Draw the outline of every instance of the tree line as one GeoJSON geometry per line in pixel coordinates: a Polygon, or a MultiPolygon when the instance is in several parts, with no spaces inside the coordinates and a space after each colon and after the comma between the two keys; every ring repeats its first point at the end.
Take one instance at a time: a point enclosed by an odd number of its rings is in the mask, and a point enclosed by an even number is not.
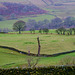
{"type": "Polygon", "coordinates": [[[72,34],[72,32],[73,30],[75,35],[75,29],[74,31],[75,27],[75,18],[73,17],[68,17],[63,20],[59,18],[55,18],[50,21],[46,19],[45,20],[36,22],[35,20],[30,20],[30,18],[27,22],[21,21],[16,21],[18,22],[14,23],[13,28],[13,30],[18,31],[19,31],[20,34],[22,32],[20,31],[30,30],[31,33],[35,33],[35,30],[39,30],[39,33],[48,33],[49,31],[49,29],[58,29],[55,31],[59,34],[65,34],[66,31],[68,34],[72,34]],[[67,29],[64,28],[71,28],[66,30],[67,29]]]}
{"type": "MultiPolygon", "coordinates": [[[[29,30],[31,33],[35,33],[35,30],[39,30],[39,33],[48,33],[49,32],[49,29],[59,29],[55,31],[59,34],[61,33],[61,34],[65,34],[65,32],[69,33],[69,34],[73,34],[71,32],[74,31],[74,28],[75,28],[75,18],[74,17],[67,17],[68,18],[62,19],[57,17],[57,18],[55,18],[51,20],[47,20],[46,18],[45,20],[42,21],[36,21],[36,20],[30,19],[27,22],[21,21],[20,20],[16,22],[13,24],[13,30],[15,30],[15,31],[19,31],[19,33],[21,33],[21,31],[29,30]],[[66,31],[66,29],[65,28],[70,28],[71,29],[66,31]],[[63,28],[64,27],[64,28],[63,28]],[[62,30],[63,29],[63,30],[62,30]],[[62,32],[63,32],[63,33],[62,32]]],[[[8,30],[8,29],[4,29],[5,32],[6,32],[6,30],[8,30]]],[[[0,30],[1,31],[1,29],[0,30]]]]}
{"type": "Polygon", "coordinates": [[[66,35],[64,34],[70,35],[74,34],[75,36],[75,28],[71,28],[67,29],[65,27],[61,27],[57,29],[56,28],[56,32],[57,34],[66,35]]]}
{"type": "MultiPolygon", "coordinates": [[[[14,23],[13,28],[13,30],[18,31],[19,31],[19,34],[21,34],[21,31],[25,31],[26,27],[25,23],[26,24],[25,22],[20,20],[21,21],[16,21],[18,22],[14,23]]],[[[49,29],[47,28],[42,28],[44,29],[39,29],[39,33],[46,33],[46,35],[49,31],[49,29]]],[[[35,33],[35,29],[30,29],[30,31],[31,33],[35,33]]]]}
{"type": "Polygon", "coordinates": [[[58,18],[58,17],[51,20],[45,19],[42,21],[38,21],[30,19],[26,22],[27,30],[32,29],[38,30],[41,29],[45,28],[52,29],[56,29],[60,27],[70,28],[74,28],[75,26],[75,18],[73,17],[68,17],[64,19],[58,18]]]}

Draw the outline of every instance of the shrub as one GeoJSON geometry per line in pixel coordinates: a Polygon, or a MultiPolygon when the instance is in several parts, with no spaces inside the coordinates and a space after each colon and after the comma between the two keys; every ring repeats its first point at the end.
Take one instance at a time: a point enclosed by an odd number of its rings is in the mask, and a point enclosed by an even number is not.
{"type": "Polygon", "coordinates": [[[70,56],[66,56],[59,61],[61,65],[75,65],[75,57],[70,56]]]}

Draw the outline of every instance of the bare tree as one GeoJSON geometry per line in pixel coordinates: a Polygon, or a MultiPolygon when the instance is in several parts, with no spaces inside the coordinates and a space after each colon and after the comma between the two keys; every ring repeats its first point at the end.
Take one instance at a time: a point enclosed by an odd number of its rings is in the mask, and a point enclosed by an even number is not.
{"type": "Polygon", "coordinates": [[[36,67],[37,63],[38,65],[39,59],[40,58],[35,57],[37,58],[30,56],[28,56],[27,59],[28,68],[32,68],[36,67]]]}

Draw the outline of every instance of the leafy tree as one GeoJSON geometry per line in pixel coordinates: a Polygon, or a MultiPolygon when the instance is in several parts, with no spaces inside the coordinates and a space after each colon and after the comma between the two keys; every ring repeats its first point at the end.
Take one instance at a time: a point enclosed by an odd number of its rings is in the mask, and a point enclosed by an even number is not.
{"type": "Polygon", "coordinates": [[[57,28],[56,33],[59,34],[60,34],[59,30],[57,28]]]}
{"type": "Polygon", "coordinates": [[[69,29],[70,35],[72,35],[72,28],[69,29]]]}
{"type": "Polygon", "coordinates": [[[62,34],[63,31],[62,28],[59,28],[58,31],[62,34]]]}
{"type": "Polygon", "coordinates": [[[35,29],[30,29],[30,32],[35,34],[35,29]]]}
{"type": "Polygon", "coordinates": [[[71,28],[73,25],[74,27],[75,21],[73,17],[66,17],[68,18],[64,19],[64,23],[63,23],[66,27],[67,28],[71,28]]]}
{"type": "Polygon", "coordinates": [[[62,34],[63,30],[63,27],[61,27],[58,29],[61,34],[62,34]]]}
{"type": "Polygon", "coordinates": [[[43,21],[39,21],[37,22],[38,26],[38,28],[42,28],[41,29],[45,28],[49,28],[49,20],[45,19],[43,21]]]}
{"type": "Polygon", "coordinates": [[[63,27],[61,27],[56,30],[56,32],[59,34],[61,34],[65,35],[66,29],[63,27]]]}
{"type": "Polygon", "coordinates": [[[46,19],[42,21],[43,23],[43,25],[41,25],[45,28],[49,28],[49,20],[46,19]]]}
{"type": "Polygon", "coordinates": [[[42,33],[42,29],[39,29],[39,33],[42,33]]]}
{"type": "Polygon", "coordinates": [[[32,30],[35,35],[35,29],[32,29],[32,30]]]}
{"type": "Polygon", "coordinates": [[[58,18],[53,19],[51,22],[55,24],[55,23],[59,23],[63,21],[61,19],[57,17],[58,18]]]}
{"type": "Polygon", "coordinates": [[[29,19],[27,23],[27,28],[36,29],[38,29],[38,26],[36,21],[31,19],[29,19]]]}
{"type": "Polygon", "coordinates": [[[63,35],[65,35],[66,30],[63,26],[62,28],[63,32],[63,35]]]}
{"type": "Polygon", "coordinates": [[[16,21],[18,22],[14,23],[13,28],[13,30],[18,31],[19,31],[19,35],[21,32],[21,31],[25,30],[26,27],[25,22],[20,20],[21,21],[16,21]]]}
{"type": "Polygon", "coordinates": [[[42,29],[43,27],[43,21],[38,21],[37,23],[39,27],[37,27],[42,29]]]}
{"type": "Polygon", "coordinates": [[[70,35],[69,31],[70,33],[69,28],[67,31],[66,29],[67,35],[70,35]]]}
{"type": "Polygon", "coordinates": [[[29,30],[32,34],[32,29],[30,29],[29,30]]]}
{"type": "Polygon", "coordinates": [[[57,28],[60,27],[61,22],[62,24],[62,19],[58,18],[54,18],[53,20],[52,18],[50,25],[49,23],[49,27],[53,28],[57,28]]]}
{"type": "Polygon", "coordinates": [[[72,35],[73,28],[68,29],[66,30],[68,35],[72,35]]]}
{"type": "Polygon", "coordinates": [[[74,36],[75,34],[75,28],[72,28],[73,32],[74,30],[74,36]]]}
{"type": "Polygon", "coordinates": [[[43,34],[44,33],[48,34],[49,30],[48,28],[44,28],[43,30],[43,34]]]}

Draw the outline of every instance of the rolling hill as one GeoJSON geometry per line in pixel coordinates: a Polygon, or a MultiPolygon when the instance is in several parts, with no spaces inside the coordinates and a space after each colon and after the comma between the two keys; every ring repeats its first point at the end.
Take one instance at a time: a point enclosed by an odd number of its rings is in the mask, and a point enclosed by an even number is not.
{"type": "Polygon", "coordinates": [[[12,16],[12,14],[16,15],[16,16],[20,15],[19,16],[32,15],[37,14],[41,14],[46,13],[46,11],[42,9],[41,9],[38,7],[32,4],[25,4],[15,3],[5,2],[1,2],[0,5],[0,15],[7,16],[12,16]]]}
{"type": "Polygon", "coordinates": [[[13,25],[13,24],[16,20],[20,20],[20,19],[26,21],[29,19],[34,19],[39,21],[41,19],[42,20],[46,19],[50,20],[54,18],[53,17],[56,18],[54,17],[59,17],[63,19],[69,16],[73,16],[74,18],[75,14],[75,0],[0,0],[0,28],[8,28],[8,24],[11,25],[9,27],[13,25]],[[1,21],[4,20],[2,19],[7,20],[8,23],[6,24],[6,21],[1,21]],[[12,21],[12,22],[8,20],[12,20],[14,21],[12,21]],[[50,17],[51,15],[52,17],[52,18],[50,17]],[[17,19],[15,20],[12,19],[17,19]],[[45,17],[46,16],[48,17],[45,17]]]}
{"type": "Polygon", "coordinates": [[[57,15],[59,17],[74,16],[75,14],[74,15],[75,9],[74,11],[75,5],[75,0],[12,0],[14,1],[10,0],[0,0],[0,15],[8,15],[9,14],[10,15],[14,13],[16,15],[17,15],[21,16],[19,15],[23,16],[27,15],[42,14],[47,13],[57,15]]]}

